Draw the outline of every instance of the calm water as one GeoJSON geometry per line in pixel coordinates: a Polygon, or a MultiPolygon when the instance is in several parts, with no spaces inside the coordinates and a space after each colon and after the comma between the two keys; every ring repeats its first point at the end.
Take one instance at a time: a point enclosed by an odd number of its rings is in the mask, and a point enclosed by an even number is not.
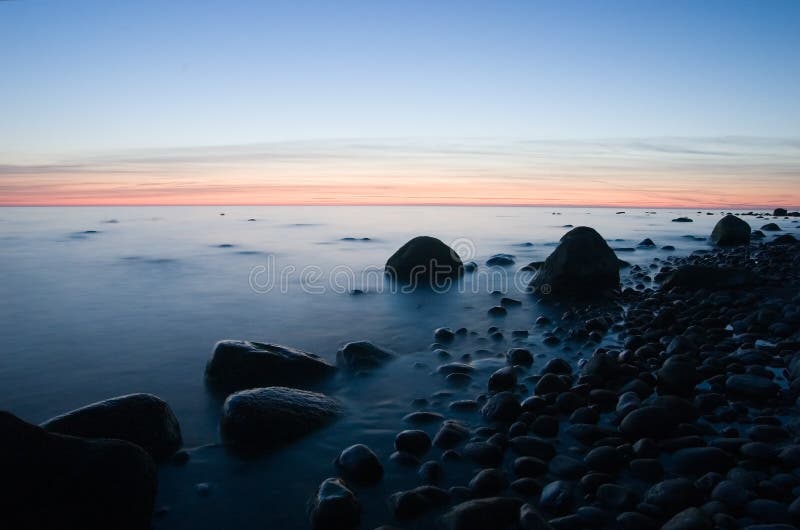
{"type": "MultiPolygon", "coordinates": [[[[430,374],[437,364],[429,349],[436,326],[465,327],[480,333],[452,345],[454,357],[482,348],[501,353],[511,345],[533,344],[534,351],[548,356],[560,352],[540,345],[537,334],[511,342],[510,330],[529,329],[537,316],[554,310],[539,306],[512,281],[521,265],[547,257],[569,224],[594,226],[615,247],[632,247],[648,236],[659,246],[671,244],[679,255],[708,247],[708,242],[687,236],[707,236],[720,216],[694,212],[626,210],[624,216],[606,209],[379,207],[139,207],[135,208],[0,208],[0,339],[0,405],[32,423],[103,398],[134,392],[152,392],[169,402],[181,422],[186,447],[195,448],[189,465],[180,469],[167,465],[162,468],[159,505],[169,509],[155,520],[157,528],[306,528],[305,501],[321,479],[334,473],[331,463],[341,449],[354,442],[365,442],[386,458],[413,398],[431,398],[430,410],[445,410],[449,399],[475,396],[481,388],[463,389],[445,400],[430,397],[444,386],[440,377],[430,374]],[[371,340],[404,355],[370,377],[336,377],[324,390],[344,400],[349,414],[334,426],[274,454],[245,461],[216,446],[220,401],[203,384],[203,368],[215,340],[242,338],[287,344],[334,358],[336,349],[349,340],[371,340]],[[516,265],[499,273],[467,276],[460,288],[447,294],[386,292],[373,270],[409,238],[420,234],[435,235],[484,267],[485,259],[498,252],[516,255],[516,265]],[[485,311],[497,302],[494,287],[525,303],[502,320],[490,318],[485,311]],[[509,331],[506,342],[488,341],[485,330],[493,324],[509,331]],[[202,482],[212,484],[209,497],[198,496],[193,485],[202,482]],[[672,217],[691,216],[695,223],[672,223],[672,217]],[[358,297],[347,292],[354,288],[367,291],[358,297]]],[[[396,468],[387,463],[387,479],[381,484],[358,492],[366,507],[364,528],[392,522],[383,501],[390,492],[386,485],[415,486],[415,472],[396,468]]],[[[660,249],[617,253],[631,263],[648,264],[671,253],[660,249]]],[[[475,363],[488,373],[503,362],[490,356],[475,363]]],[[[458,482],[458,471],[447,477],[445,486],[458,482]]],[[[747,217],[755,229],[766,222],[747,217]]]]}

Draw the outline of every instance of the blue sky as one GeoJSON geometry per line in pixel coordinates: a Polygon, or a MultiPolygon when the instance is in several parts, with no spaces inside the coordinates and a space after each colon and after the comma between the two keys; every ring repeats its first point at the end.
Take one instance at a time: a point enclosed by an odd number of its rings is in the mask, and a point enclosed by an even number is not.
{"type": "Polygon", "coordinates": [[[387,2],[147,1],[13,0],[0,2],[0,164],[61,163],[71,157],[136,149],[243,145],[270,142],[348,139],[497,139],[550,140],[749,137],[800,138],[800,2],[794,0],[656,1],[539,1],[387,2]]]}

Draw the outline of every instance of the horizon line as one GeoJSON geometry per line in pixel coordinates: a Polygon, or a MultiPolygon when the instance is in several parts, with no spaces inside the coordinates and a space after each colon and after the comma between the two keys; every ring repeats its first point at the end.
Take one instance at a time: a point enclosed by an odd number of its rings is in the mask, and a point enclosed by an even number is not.
{"type": "Polygon", "coordinates": [[[44,204],[40,203],[6,204],[0,203],[0,208],[38,208],[57,207],[61,208],[102,207],[212,207],[220,208],[225,207],[372,207],[418,207],[422,206],[435,207],[502,207],[565,208],[641,209],[658,210],[672,209],[681,210],[751,210],[783,208],[788,211],[800,210],[800,205],[723,205],[725,206],[704,204],[690,205],[643,205],[621,204],[557,204],[535,203],[384,203],[299,203],[203,203],[199,204],[185,203],[95,203],[78,204],[72,203],[60,203],[44,204]]]}

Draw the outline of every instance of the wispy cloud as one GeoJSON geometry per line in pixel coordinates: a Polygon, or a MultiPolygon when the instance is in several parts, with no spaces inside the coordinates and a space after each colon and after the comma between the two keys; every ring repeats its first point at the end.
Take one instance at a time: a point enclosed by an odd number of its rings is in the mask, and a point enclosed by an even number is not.
{"type": "Polygon", "coordinates": [[[130,150],[82,155],[29,164],[8,162],[0,165],[0,204],[393,204],[544,204],[669,206],[800,205],[800,139],[734,137],[700,138],[671,137],[589,140],[540,140],[489,138],[437,139],[329,140],[165,149],[130,150]]]}

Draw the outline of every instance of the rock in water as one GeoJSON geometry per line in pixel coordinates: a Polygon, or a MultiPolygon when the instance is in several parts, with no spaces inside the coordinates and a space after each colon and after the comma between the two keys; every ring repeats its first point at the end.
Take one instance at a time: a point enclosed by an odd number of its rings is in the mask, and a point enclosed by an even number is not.
{"type": "Polygon", "coordinates": [[[363,484],[372,484],[378,482],[383,476],[383,468],[379,460],[373,451],[363,444],[357,444],[344,449],[336,461],[336,464],[346,478],[351,481],[363,484]]]}
{"type": "Polygon", "coordinates": [[[773,212],[773,216],[786,216],[788,212],[787,211],[786,209],[782,208],[775,208],[773,212]]]}
{"type": "Polygon", "coordinates": [[[104,438],[125,440],[141,447],[157,460],[162,460],[176,452],[182,446],[182,438],[179,423],[169,405],[158,397],[148,394],[133,394],[113,398],[89,405],[53,418],[40,425],[48,431],[56,433],[87,438],[104,438]]]}
{"type": "Polygon", "coordinates": [[[441,518],[442,527],[447,530],[505,530],[518,521],[520,507],[522,503],[519,499],[507,497],[493,497],[483,499],[471,500],[457,505],[441,518]]]}
{"type": "Polygon", "coordinates": [[[399,282],[432,285],[441,285],[448,279],[460,276],[464,270],[463,262],[455,251],[438,239],[427,236],[418,236],[407,242],[386,261],[385,273],[399,282]]]}
{"type": "Polygon", "coordinates": [[[87,439],[50,433],[39,427],[27,423],[6,412],[0,412],[0,464],[7,487],[0,500],[0,519],[3,528],[33,530],[79,528],[83,530],[146,530],[150,528],[157,486],[156,466],[152,458],[141,447],[122,440],[100,439],[87,439]]]}
{"type": "Polygon", "coordinates": [[[305,388],[334,372],[336,368],[315,354],[281,345],[238,340],[223,340],[216,344],[211,357],[206,366],[206,380],[214,386],[232,391],[250,388],[276,385],[305,388]]]}
{"type": "Polygon", "coordinates": [[[269,387],[241,391],[231,395],[224,401],[221,422],[221,431],[225,440],[242,449],[251,450],[269,449],[290,442],[330,423],[342,413],[342,407],[338,401],[323,394],[282,387],[269,387]]]}
{"type": "Polygon", "coordinates": [[[311,502],[310,511],[311,526],[316,530],[347,530],[357,527],[360,521],[361,507],[353,492],[348,488],[343,481],[337,478],[327,478],[321,484],[311,502]]]}
{"type": "Polygon", "coordinates": [[[364,370],[376,368],[395,357],[394,353],[379,347],[368,341],[357,341],[348,343],[338,350],[336,356],[338,365],[349,370],[364,370]]]}
{"type": "Polygon", "coordinates": [[[721,246],[729,246],[748,245],[750,241],[751,228],[747,222],[732,214],[728,214],[719,221],[718,221],[713,230],[711,236],[711,241],[715,244],[721,246]]]}
{"type": "Polygon", "coordinates": [[[544,294],[568,294],[588,296],[600,293],[606,290],[619,288],[619,269],[617,257],[599,233],[588,227],[578,227],[571,230],[561,238],[560,244],[537,271],[528,287],[544,294]]]}

